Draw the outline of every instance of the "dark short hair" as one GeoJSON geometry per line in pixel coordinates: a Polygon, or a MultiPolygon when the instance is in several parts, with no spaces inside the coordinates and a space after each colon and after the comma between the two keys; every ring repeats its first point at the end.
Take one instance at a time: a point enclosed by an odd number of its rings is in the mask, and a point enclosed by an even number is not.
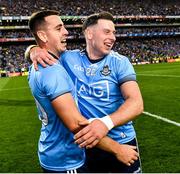
{"type": "Polygon", "coordinates": [[[44,18],[45,20],[45,17],[53,15],[57,15],[60,16],[60,13],[58,11],[52,10],[45,10],[43,11],[39,11],[35,13],[34,13],[30,16],[28,24],[29,26],[30,31],[31,31],[34,35],[36,31],[38,26],[44,23],[45,22],[44,18]]]}
{"type": "Polygon", "coordinates": [[[114,20],[113,15],[111,13],[107,12],[99,12],[101,13],[96,13],[91,15],[86,18],[83,24],[82,29],[83,33],[85,31],[87,27],[97,24],[98,20],[100,19],[104,19],[109,20],[113,22],[114,20]]]}

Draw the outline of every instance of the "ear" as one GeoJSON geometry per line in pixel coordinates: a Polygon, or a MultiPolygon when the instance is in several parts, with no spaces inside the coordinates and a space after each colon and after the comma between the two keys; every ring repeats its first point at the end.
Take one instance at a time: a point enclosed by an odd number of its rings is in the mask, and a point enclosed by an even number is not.
{"type": "Polygon", "coordinates": [[[85,33],[88,39],[92,39],[93,35],[92,33],[92,29],[91,28],[87,28],[85,31],[85,33]]]}
{"type": "Polygon", "coordinates": [[[43,30],[39,30],[38,32],[37,30],[37,35],[42,42],[47,42],[47,35],[46,34],[43,30]]]}

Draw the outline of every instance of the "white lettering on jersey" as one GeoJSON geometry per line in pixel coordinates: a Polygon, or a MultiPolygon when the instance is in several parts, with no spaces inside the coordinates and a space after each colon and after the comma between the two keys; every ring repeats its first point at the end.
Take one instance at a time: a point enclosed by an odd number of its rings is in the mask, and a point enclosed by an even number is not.
{"type": "Polygon", "coordinates": [[[74,65],[74,69],[80,71],[84,72],[84,67],[82,67],[78,65],[74,65]]]}
{"type": "Polygon", "coordinates": [[[74,69],[78,71],[85,72],[87,76],[95,76],[95,71],[96,73],[97,66],[93,65],[95,66],[91,66],[87,68],[85,68],[79,65],[74,65],[74,69]]]}
{"type": "Polygon", "coordinates": [[[78,92],[79,94],[82,93],[86,93],[88,96],[88,92],[85,86],[83,85],[82,84],[78,92]]]}
{"type": "Polygon", "coordinates": [[[95,76],[96,68],[92,67],[88,68],[86,70],[86,75],[89,76],[95,76]]]}
{"type": "Polygon", "coordinates": [[[35,98],[36,105],[38,109],[39,113],[39,118],[42,122],[44,126],[45,124],[45,127],[48,123],[48,118],[47,114],[44,109],[36,99],[35,98]]]}
{"type": "Polygon", "coordinates": [[[75,84],[78,96],[83,98],[90,99],[90,100],[93,99],[97,98],[101,100],[109,100],[109,84],[107,80],[103,80],[99,82],[89,84],[85,84],[82,80],[77,80],[76,78],[76,82],[75,84]]]}

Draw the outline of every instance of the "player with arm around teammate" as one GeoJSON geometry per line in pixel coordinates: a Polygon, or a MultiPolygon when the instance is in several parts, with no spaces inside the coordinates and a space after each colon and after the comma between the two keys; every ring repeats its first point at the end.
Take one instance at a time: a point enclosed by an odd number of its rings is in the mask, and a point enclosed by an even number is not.
{"type": "MultiPolygon", "coordinates": [[[[73,134],[66,128],[68,127],[74,134],[82,127],[78,125],[80,121],[85,121],[85,119],[78,111],[72,98],[73,92],[73,87],[72,82],[68,75],[62,66],[57,61],[57,63],[44,69],[41,65],[38,65],[39,71],[35,71],[34,66],[31,67],[29,77],[29,84],[37,105],[39,113],[39,116],[42,121],[41,136],[40,134],[38,155],[42,167],[45,172],[65,172],[71,170],[75,171],[77,169],[81,172],[86,172],[82,166],[84,162],[84,154],[83,149],[80,149],[77,145],[73,143],[73,134]]],[[[29,22],[30,28],[34,35],[38,44],[41,48],[46,49],[54,58],[58,57],[60,52],[65,51],[66,47],[67,30],[65,28],[57,13],[53,11],[48,11],[44,12],[40,12],[31,17],[29,22]]],[[[98,144],[98,145],[116,155],[116,157],[122,159],[122,155],[118,155],[119,148],[119,144],[106,137],[98,144]],[[107,142],[115,146],[114,151],[106,146],[107,142]]],[[[128,158],[125,157],[124,162],[128,164],[132,158],[136,159],[138,155],[130,146],[121,146],[124,150],[130,151],[128,158]]],[[[101,123],[104,127],[104,132],[106,131],[107,127],[101,123]]],[[[100,141],[98,140],[95,144],[100,141]]]]}
{"type": "MultiPolygon", "coordinates": [[[[116,39],[115,36],[115,29],[112,15],[106,12],[101,12],[101,13],[88,16],[83,25],[83,30],[86,42],[86,49],[82,51],[77,50],[73,51],[69,51],[65,54],[63,54],[61,60],[63,65],[73,80],[78,98],[78,102],[81,113],[88,118],[104,119],[110,127],[108,135],[117,142],[121,144],[127,144],[137,146],[136,134],[132,122],[143,110],[143,101],[136,79],[136,75],[132,66],[128,59],[128,58],[113,51],[112,48],[116,39]],[[110,124],[112,120],[113,124],[110,124]]],[[[112,155],[100,149],[95,148],[86,150],[87,162],[90,172],[113,172],[117,173],[121,172],[126,173],[136,173],[141,172],[140,158],[130,161],[134,164],[128,166],[121,163],[112,155]]],[[[88,126],[76,134],[76,142],[81,143],[86,136],[84,134],[88,130],[88,126]]]]}

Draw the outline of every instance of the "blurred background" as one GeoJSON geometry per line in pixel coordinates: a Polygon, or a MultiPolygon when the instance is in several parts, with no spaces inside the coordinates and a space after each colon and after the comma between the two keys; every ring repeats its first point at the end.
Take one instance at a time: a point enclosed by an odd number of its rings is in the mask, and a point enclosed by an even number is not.
{"type": "Polygon", "coordinates": [[[28,28],[28,19],[31,14],[39,10],[50,9],[60,11],[61,17],[65,25],[69,32],[68,41],[68,49],[85,49],[85,41],[81,30],[82,24],[86,16],[96,12],[105,11],[112,13],[115,19],[116,33],[117,39],[113,49],[128,57],[135,68],[145,104],[145,112],[135,122],[142,160],[143,172],[164,173],[180,173],[180,132],[179,128],[180,124],[180,89],[180,0],[148,0],[144,1],[140,0],[97,0],[76,0],[72,1],[68,0],[0,0],[0,103],[0,171],[5,173],[12,172],[37,173],[41,171],[37,157],[37,143],[41,126],[36,113],[36,108],[27,83],[27,79],[28,69],[30,62],[24,58],[24,52],[27,47],[35,42],[28,28]]]}

